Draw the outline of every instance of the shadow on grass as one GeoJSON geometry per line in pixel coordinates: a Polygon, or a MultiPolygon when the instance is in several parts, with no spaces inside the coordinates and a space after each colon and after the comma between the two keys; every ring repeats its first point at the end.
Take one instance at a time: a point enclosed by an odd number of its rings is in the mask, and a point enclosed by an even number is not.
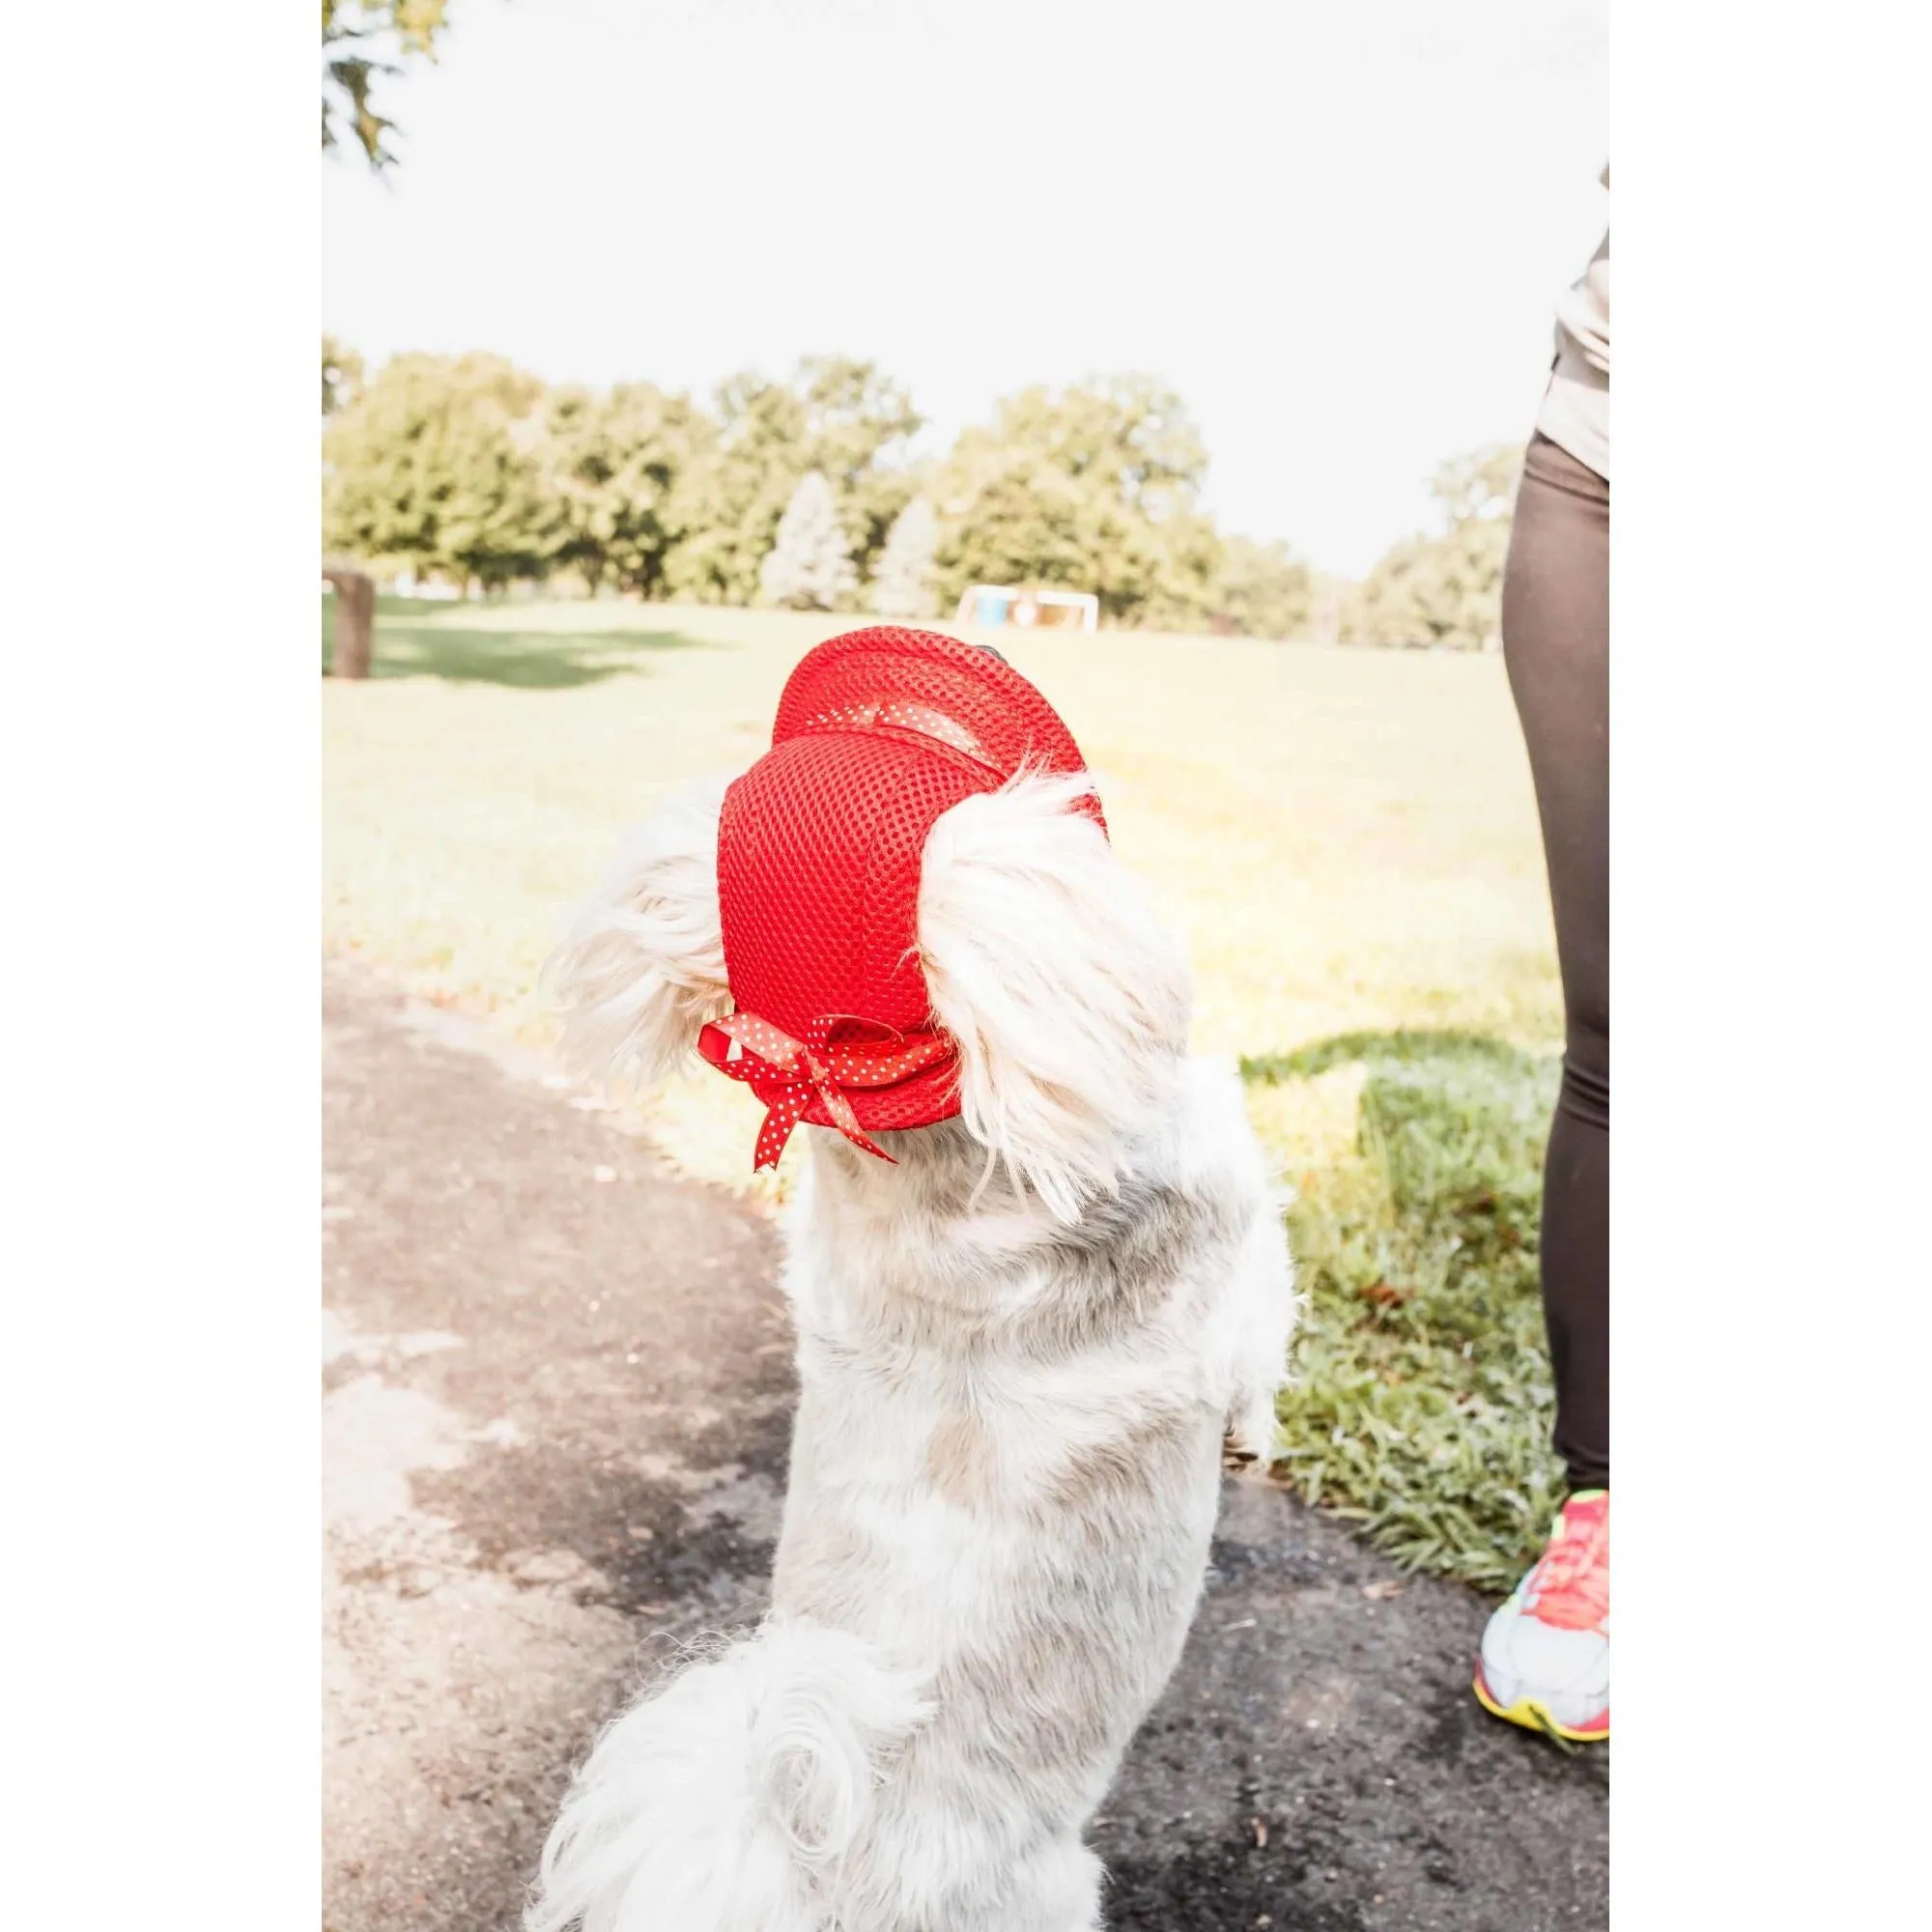
{"type": "Polygon", "coordinates": [[[1353,1143],[1303,1172],[1288,1222],[1308,1306],[1295,1351],[1301,1381],[1283,1398],[1281,1474],[1305,1496],[1356,1522],[1371,1540],[1409,1565],[1502,1592],[1535,1555],[1559,1491],[1548,1438],[1553,1404],[1537,1281],[1541,1167],[1560,1063],[1472,1032],[1418,1030],[1340,1035],[1287,1053],[1245,1058],[1241,1072],[1251,1083],[1289,1086],[1353,1065],[1362,1069],[1353,1143]]]}
{"type": "MultiPolygon", "coordinates": [[[[497,629],[466,628],[450,621],[450,614],[463,607],[441,606],[434,616],[411,600],[382,599],[378,606],[372,673],[377,680],[428,677],[458,683],[488,683],[524,690],[570,689],[639,672],[650,656],[667,651],[708,647],[706,640],[669,630],[632,628],[578,632],[537,627],[497,629]]],[[[335,631],[334,600],[322,600],[322,669],[327,675],[332,664],[335,631]]]]}
{"type": "Polygon", "coordinates": [[[1544,1065],[1541,1060],[1496,1037],[1468,1031],[1417,1029],[1381,1032],[1360,1031],[1333,1036],[1287,1053],[1243,1057],[1238,1065],[1243,1081],[1272,1082],[1315,1077],[1339,1065],[1359,1062],[1369,1065],[1487,1063],[1501,1072],[1527,1075],[1544,1065]]]}
{"type": "Polygon", "coordinates": [[[1355,1151],[1367,1165],[1393,1232],[1410,1248],[1446,1239],[1442,1286],[1461,1278],[1479,1293],[1487,1284],[1466,1279],[1497,1261],[1499,1248],[1535,1256],[1541,1195],[1541,1162],[1555,1095],[1559,1063],[1489,1036],[1464,1031],[1401,1030],[1338,1035],[1290,1053],[1242,1060],[1243,1078],[1271,1084],[1315,1078],[1344,1065],[1361,1065],[1363,1077],[1357,1108],[1355,1151]]]}

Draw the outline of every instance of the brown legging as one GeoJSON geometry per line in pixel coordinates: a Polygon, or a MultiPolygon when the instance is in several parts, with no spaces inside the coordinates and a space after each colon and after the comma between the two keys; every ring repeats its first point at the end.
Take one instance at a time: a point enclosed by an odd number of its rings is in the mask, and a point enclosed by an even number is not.
{"type": "Polygon", "coordinates": [[[1608,600],[1609,490],[1608,482],[1539,434],[1529,445],[1515,515],[1502,595],[1502,631],[1508,673],[1526,742],[1543,830],[1566,1016],[1566,1041],[1561,1086],[1547,1153],[1541,1242],[1542,1291],[1557,1397],[1554,1441],[1573,1490],[1607,1487],[1609,1478],[1608,1373],[1608,600]]]}

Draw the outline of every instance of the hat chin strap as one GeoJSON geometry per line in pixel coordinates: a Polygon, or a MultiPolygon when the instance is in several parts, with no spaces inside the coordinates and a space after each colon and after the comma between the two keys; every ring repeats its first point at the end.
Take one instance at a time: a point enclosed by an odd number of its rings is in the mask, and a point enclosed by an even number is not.
{"type": "Polygon", "coordinates": [[[952,1055],[952,1039],[932,1031],[904,1036],[885,1027],[889,1039],[832,1041],[832,1030],[849,1015],[826,1015],[813,1020],[801,1041],[754,1014],[742,1010],[703,1026],[696,1045],[702,1058],[729,1077],[751,1084],[768,1107],[755,1143],[753,1171],[777,1167],[794,1127],[815,1103],[844,1137],[861,1150],[892,1163],[895,1159],[863,1129],[844,1088],[878,1089],[893,1086],[952,1055]]]}

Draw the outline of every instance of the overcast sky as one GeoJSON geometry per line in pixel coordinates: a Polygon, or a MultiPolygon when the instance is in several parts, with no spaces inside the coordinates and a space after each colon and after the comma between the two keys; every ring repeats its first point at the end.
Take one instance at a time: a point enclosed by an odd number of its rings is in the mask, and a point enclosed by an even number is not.
{"type": "Polygon", "coordinates": [[[1437,461],[1478,443],[1526,435],[1548,361],[1551,300],[1586,262],[1606,218],[1607,94],[1605,0],[456,0],[441,62],[391,83],[384,105],[405,129],[402,163],[384,186],[355,157],[323,165],[324,324],[374,361],[399,349],[497,350],[551,381],[641,379],[702,391],[744,366],[783,375],[803,352],[869,355],[909,385],[940,442],[1020,385],[1140,368],[1169,380],[1198,418],[1212,457],[1208,498],[1227,528],[1285,539],[1321,566],[1355,574],[1429,513],[1425,485],[1437,461]]]}

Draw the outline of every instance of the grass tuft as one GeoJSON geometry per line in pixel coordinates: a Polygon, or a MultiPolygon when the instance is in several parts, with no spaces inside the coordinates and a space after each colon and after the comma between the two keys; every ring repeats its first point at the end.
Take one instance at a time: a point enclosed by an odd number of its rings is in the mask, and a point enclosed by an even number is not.
{"type": "Polygon", "coordinates": [[[1304,1174],[1289,1222],[1309,1307],[1296,1350],[1296,1382],[1280,1404],[1286,1448],[1280,1473],[1305,1497],[1357,1523],[1368,1539],[1407,1565],[1501,1592],[1535,1559],[1560,1496],[1560,1469],[1547,1443],[1554,1407],[1536,1275],[1541,1163],[1559,1063],[1474,1034],[1399,1032],[1342,1036],[1286,1056],[1243,1062],[1249,1081],[1293,1091],[1353,1070],[1354,1140],[1304,1174]]]}

